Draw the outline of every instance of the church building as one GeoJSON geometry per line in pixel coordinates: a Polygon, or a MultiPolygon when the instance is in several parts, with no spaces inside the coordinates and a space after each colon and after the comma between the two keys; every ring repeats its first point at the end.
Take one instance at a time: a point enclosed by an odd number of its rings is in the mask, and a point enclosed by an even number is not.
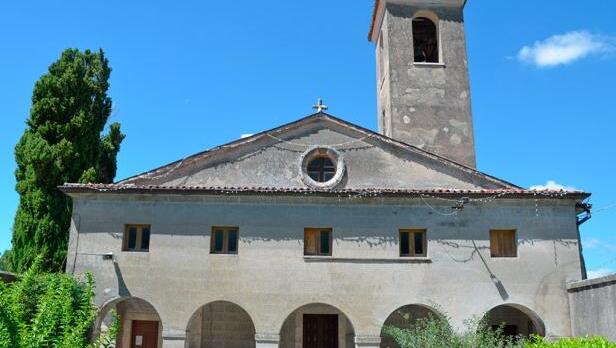
{"type": "Polygon", "coordinates": [[[378,133],[329,114],[319,101],[316,113],[281,126],[204,151],[110,185],[65,183],[60,189],[74,200],[66,271],[76,274],[92,271],[97,281],[96,304],[100,309],[94,332],[106,331],[112,309],[122,318],[118,348],[275,348],[306,348],[397,347],[383,332],[384,325],[407,325],[420,317],[447,315],[456,329],[463,330],[465,320],[484,317],[510,335],[537,334],[555,338],[572,335],[567,283],[581,279],[583,269],[576,218],[590,194],[577,191],[531,191],[477,170],[476,163],[463,12],[466,0],[376,0],[368,39],[375,45],[377,63],[378,133]]]}

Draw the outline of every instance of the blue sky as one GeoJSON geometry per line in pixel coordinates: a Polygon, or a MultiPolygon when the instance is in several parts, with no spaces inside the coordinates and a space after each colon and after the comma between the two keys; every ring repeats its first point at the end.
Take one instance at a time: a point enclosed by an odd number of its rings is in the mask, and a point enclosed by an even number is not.
{"type": "MultiPolygon", "coordinates": [[[[13,148],[22,133],[29,110],[33,84],[65,47],[105,49],[113,69],[110,92],[114,103],[113,121],[120,121],[127,136],[119,156],[117,178],[123,178],[234,139],[243,134],[265,130],[309,114],[317,97],[324,97],[332,114],[372,129],[377,127],[374,48],[366,39],[373,0],[249,1],[146,1],[23,1],[4,2],[0,7],[0,236],[0,251],[8,248],[18,197],[15,192],[13,148]]],[[[614,77],[616,73],[616,21],[616,2],[600,0],[574,1],[549,0],[491,1],[468,0],[466,20],[474,118],[479,169],[526,187],[549,182],[590,191],[597,213],[582,229],[588,265],[596,274],[616,270],[616,186],[614,182],[616,147],[612,132],[616,125],[614,77]]]]}

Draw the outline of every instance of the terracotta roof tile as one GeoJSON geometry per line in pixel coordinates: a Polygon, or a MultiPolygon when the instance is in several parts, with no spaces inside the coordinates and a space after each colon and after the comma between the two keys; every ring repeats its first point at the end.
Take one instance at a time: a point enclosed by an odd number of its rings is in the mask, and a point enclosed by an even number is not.
{"type": "Polygon", "coordinates": [[[415,197],[424,195],[445,196],[469,196],[476,197],[505,196],[512,198],[536,197],[551,198],[584,199],[591,195],[581,191],[548,190],[539,191],[519,189],[471,190],[450,189],[446,188],[422,189],[384,189],[362,188],[334,189],[321,190],[309,188],[289,187],[250,187],[246,186],[240,187],[198,186],[170,186],[148,185],[116,184],[66,184],[58,188],[65,193],[124,193],[139,194],[158,193],[181,194],[289,194],[304,194],[334,196],[347,195],[370,196],[384,196],[415,197]]]}

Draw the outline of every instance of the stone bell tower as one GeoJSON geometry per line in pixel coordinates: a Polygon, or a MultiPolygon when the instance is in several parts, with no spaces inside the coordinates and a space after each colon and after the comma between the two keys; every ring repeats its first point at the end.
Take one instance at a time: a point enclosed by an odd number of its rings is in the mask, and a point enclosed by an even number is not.
{"type": "Polygon", "coordinates": [[[476,165],[467,59],[463,12],[466,0],[376,0],[369,40],[376,44],[379,131],[385,135],[471,167],[476,165]]]}

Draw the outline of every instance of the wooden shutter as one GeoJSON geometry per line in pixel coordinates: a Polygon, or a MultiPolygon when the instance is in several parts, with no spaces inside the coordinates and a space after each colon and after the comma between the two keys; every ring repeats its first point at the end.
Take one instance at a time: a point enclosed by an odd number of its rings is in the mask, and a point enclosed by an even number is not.
{"type": "Polygon", "coordinates": [[[304,251],[305,255],[317,255],[318,251],[317,247],[318,239],[319,234],[317,230],[313,229],[306,229],[305,232],[304,245],[305,249],[304,251]]]}
{"type": "Polygon", "coordinates": [[[516,230],[490,230],[490,239],[491,257],[517,257],[517,247],[516,230]]]}

